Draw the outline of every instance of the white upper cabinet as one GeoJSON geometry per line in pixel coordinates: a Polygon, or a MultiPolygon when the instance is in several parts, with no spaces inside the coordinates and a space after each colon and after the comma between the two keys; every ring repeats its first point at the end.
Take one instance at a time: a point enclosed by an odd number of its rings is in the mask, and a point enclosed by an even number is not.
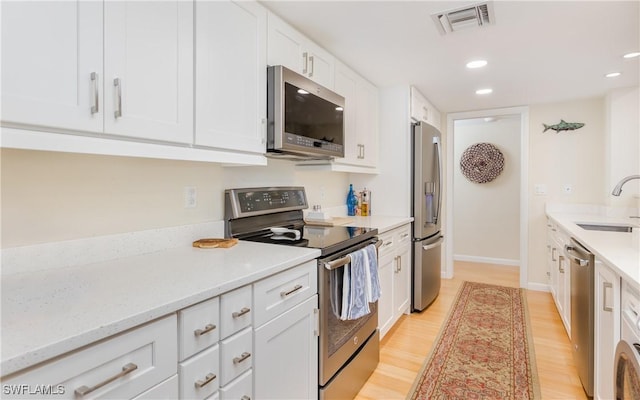
{"type": "Polygon", "coordinates": [[[417,122],[422,121],[426,122],[440,129],[441,119],[440,112],[415,88],[411,86],[411,105],[410,110],[412,119],[417,122]]]}
{"type": "Polygon", "coordinates": [[[267,19],[266,10],[256,2],[206,1],[199,1],[195,3],[196,25],[196,117],[195,144],[264,154],[266,148],[266,23],[267,19]]]}
{"type": "Polygon", "coordinates": [[[298,31],[293,28],[280,18],[272,13],[268,13],[268,38],[267,63],[270,65],[282,65],[307,77],[327,88],[333,89],[334,85],[334,58],[331,54],[314,43],[298,31]]]}
{"type": "Polygon", "coordinates": [[[103,79],[102,30],[103,10],[101,2],[73,1],[38,2],[14,1],[1,3],[2,27],[1,33],[2,73],[2,123],[39,126],[96,132],[101,132],[103,128],[101,89],[103,79]]]}
{"type": "Polygon", "coordinates": [[[378,159],[378,89],[352,70],[340,62],[336,62],[334,91],[345,98],[345,158],[335,160],[339,163],[376,168],[378,159]]]}
{"type": "Polygon", "coordinates": [[[120,2],[105,1],[104,6],[104,32],[104,51],[105,133],[173,142],[189,143],[193,142],[193,3],[184,1],[120,2]]]}

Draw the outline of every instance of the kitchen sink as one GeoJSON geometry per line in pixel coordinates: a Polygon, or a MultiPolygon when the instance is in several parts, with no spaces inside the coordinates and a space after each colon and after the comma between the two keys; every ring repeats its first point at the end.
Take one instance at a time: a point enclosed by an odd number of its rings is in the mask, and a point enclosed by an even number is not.
{"type": "Polygon", "coordinates": [[[615,232],[625,232],[629,233],[633,231],[634,226],[625,224],[603,223],[575,223],[580,227],[586,230],[604,231],[615,232]]]}

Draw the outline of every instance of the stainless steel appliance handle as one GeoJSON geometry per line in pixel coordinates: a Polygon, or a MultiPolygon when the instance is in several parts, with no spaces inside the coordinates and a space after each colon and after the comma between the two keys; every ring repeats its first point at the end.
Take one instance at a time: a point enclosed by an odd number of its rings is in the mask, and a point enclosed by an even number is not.
{"type": "Polygon", "coordinates": [[[436,242],[428,245],[423,245],[423,250],[430,250],[439,246],[443,243],[444,239],[445,238],[441,236],[436,242]]]}
{"type": "Polygon", "coordinates": [[[437,206],[434,213],[434,224],[438,222],[439,218],[442,199],[442,166],[441,147],[440,140],[437,136],[433,140],[436,147],[436,151],[438,158],[438,199],[437,206]]]}
{"type": "Polygon", "coordinates": [[[614,285],[610,282],[603,282],[603,289],[602,287],[603,293],[603,305],[602,309],[607,312],[611,312],[613,311],[613,307],[607,305],[608,301],[607,300],[607,289],[612,289],[614,285]]]}
{"type": "MultiPolygon", "coordinates": [[[[350,255],[348,255],[329,262],[324,262],[325,269],[329,270],[333,270],[341,267],[350,263],[351,259],[350,255]]],[[[378,240],[375,244],[376,248],[378,248],[382,245],[383,241],[382,240],[378,240]]]]}
{"type": "Polygon", "coordinates": [[[122,367],[122,371],[118,373],[91,387],[85,386],[78,387],[75,391],[76,395],[80,396],[84,396],[120,378],[121,378],[134,371],[139,367],[133,363],[129,363],[122,367]]]}
{"type": "Polygon", "coordinates": [[[567,253],[570,259],[575,262],[580,266],[586,266],[590,263],[588,259],[579,258],[580,254],[575,251],[575,247],[567,245],[565,245],[565,250],[567,253]]]}
{"type": "Polygon", "coordinates": [[[91,114],[99,113],[99,77],[97,73],[96,72],[92,72],[90,76],[90,78],[93,84],[93,88],[94,94],[93,103],[91,107],[91,114]]]}

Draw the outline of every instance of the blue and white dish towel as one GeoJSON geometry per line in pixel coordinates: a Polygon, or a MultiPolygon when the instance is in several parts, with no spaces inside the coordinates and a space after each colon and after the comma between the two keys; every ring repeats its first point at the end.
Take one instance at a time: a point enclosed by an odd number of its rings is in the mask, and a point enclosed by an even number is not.
{"type": "MultiPolygon", "coordinates": [[[[372,303],[378,300],[380,296],[380,289],[377,260],[376,249],[374,245],[370,245],[365,248],[354,252],[350,254],[351,262],[343,267],[342,294],[342,299],[339,316],[340,320],[354,320],[362,317],[370,313],[369,303],[372,303]]],[[[332,300],[332,306],[334,313],[338,316],[336,304],[332,300]]],[[[334,292],[332,286],[332,294],[337,295],[338,293],[334,292]]]]}

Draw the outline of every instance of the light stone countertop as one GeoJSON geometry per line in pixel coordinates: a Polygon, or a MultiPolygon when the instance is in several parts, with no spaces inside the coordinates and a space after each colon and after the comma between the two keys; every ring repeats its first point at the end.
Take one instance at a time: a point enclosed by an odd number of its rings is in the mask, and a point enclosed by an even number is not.
{"type": "Polygon", "coordinates": [[[186,246],[87,265],[7,275],[1,277],[2,301],[2,332],[1,336],[2,358],[0,366],[0,375],[4,376],[184,308],[196,303],[261,279],[318,257],[320,250],[240,241],[236,246],[226,249],[200,249],[186,246]]]}
{"type": "Polygon", "coordinates": [[[608,232],[587,230],[580,227],[575,223],[607,223],[637,225],[634,221],[627,218],[611,217],[605,215],[558,212],[547,212],[548,216],[563,230],[595,254],[596,260],[601,260],[616,271],[622,278],[640,289],[640,228],[634,228],[632,233],[618,232],[608,232]]]}
{"type": "MultiPolygon", "coordinates": [[[[320,256],[320,250],[241,241],[238,245],[228,249],[200,249],[184,246],[105,261],[61,268],[55,268],[2,275],[0,282],[2,293],[2,357],[0,367],[0,376],[5,376],[147,322],[279,272],[320,256]]],[[[365,217],[357,216],[345,225],[374,228],[382,233],[412,222],[412,217],[374,216],[365,217]]]]}
{"type": "Polygon", "coordinates": [[[406,217],[384,216],[373,215],[365,217],[359,216],[347,217],[349,218],[353,218],[353,222],[347,223],[346,226],[355,226],[369,228],[378,228],[378,233],[382,233],[412,222],[414,217],[406,217]]]}

